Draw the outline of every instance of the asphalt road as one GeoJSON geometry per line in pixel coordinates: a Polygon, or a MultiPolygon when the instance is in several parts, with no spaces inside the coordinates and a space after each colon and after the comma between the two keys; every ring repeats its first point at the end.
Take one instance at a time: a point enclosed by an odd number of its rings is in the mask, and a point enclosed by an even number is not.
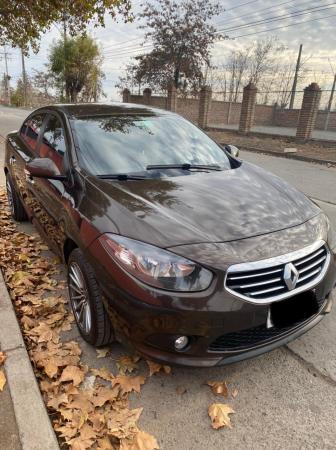
{"type": "MultiPolygon", "coordinates": [[[[161,375],[152,377],[144,386],[140,395],[132,397],[132,407],[145,407],[139,423],[143,428],[157,437],[162,449],[169,450],[272,449],[335,449],[336,425],[336,314],[335,309],[318,326],[289,345],[257,358],[225,367],[206,369],[195,369],[174,367],[172,376],[161,375]],[[226,379],[230,387],[238,390],[237,397],[228,401],[237,413],[232,417],[233,429],[211,430],[207,409],[210,403],[221,401],[220,397],[214,397],[204,383],[209,380],[220,380],[226,379]],[[180,387],[187,389],[186,394],[180,395],[175,390],[180,387]]],[[[308,195],[318,200],[336,227],[336,169],[307,163],[246,152],[241,152],[242,159],[256,163],[284,178],[308,195]]],[[[111,346],[112,357],[96,359],[96,350],[83,342],[74,328],[64,339],[74,338],[79,340],[83,351],[83,361],[91,367],[104,367],[116,372],[114,359],[125,351],[120,345],[115,344],[111,346]]],[[[0,108],[0,133],[4,134],[22,122],[25,112],[0,108]]],[[[24,226],[27,232],[34,232],[30,224],[24,226]]],[[[0,151],[0,165],[3,157],[3,145],[0,151]]],[[[0,184],[5,180],[0,175],[0,184]]],[[[145,374],[145,365],[140,368],[145,374]]]]}

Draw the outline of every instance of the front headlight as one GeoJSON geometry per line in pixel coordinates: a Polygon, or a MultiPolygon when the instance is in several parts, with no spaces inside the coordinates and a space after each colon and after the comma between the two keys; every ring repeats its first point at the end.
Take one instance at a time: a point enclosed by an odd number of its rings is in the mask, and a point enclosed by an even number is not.
{"type": "Polygon", "coordinates": [[[99,238],[104,247],[116,263],[132,275],[147,284],[162,289],[174,291],[201,291],[207,289],[211,283],[213,277],[212,272],[189,260],[157,247],[128,238],[113,234],[105,234],[99,238]]]}

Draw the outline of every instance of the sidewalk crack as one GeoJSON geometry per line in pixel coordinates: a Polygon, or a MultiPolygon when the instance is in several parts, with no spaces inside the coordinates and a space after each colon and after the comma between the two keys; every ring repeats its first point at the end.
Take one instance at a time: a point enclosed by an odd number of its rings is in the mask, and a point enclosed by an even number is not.
{"type": "Polygon", "coordinates": [[[328,375],[323,372],[319,369],[314,366],[314,364],[307,361],[300,355],[286,345],[285,344],[285,348],[292,357],[308,370],[308,372],[315,376],[317,376],[322,379],[331,386],[336,387],[336,380],[335,380],[328,375]]]}

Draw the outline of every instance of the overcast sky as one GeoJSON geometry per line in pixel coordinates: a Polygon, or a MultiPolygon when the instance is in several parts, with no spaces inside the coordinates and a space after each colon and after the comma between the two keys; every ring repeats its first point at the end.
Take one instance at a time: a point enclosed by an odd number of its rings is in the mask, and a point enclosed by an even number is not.
{"type": "MultiPolygon", "coordinates": [[[[227,33],[231,39],[216,43],[212,51],[214,64],[220,64],[232,49],[246,46],[256,39],[272,35],[276,36],[287,46],[286,57],[290,60],[295,60],[300,43],[303,43],[303,57],[309,57],[309,68],[311,72],[311,81],[316,81],[322,72],[328,75],[323,76],[325,87],[330,89],[333,77],[329,59],[336,71],[336,36],[335,32],[336,18],[336,2],[331,0],[251,0],[219,0],[222,9],[221,14],[212,20],[218,29],[228,29],[227,33]],[[272,20],[268,23],[258,24],[251,24],[264,19],[272,20]],[[292,15],[292,17],[273,20],[282,15],[292,15]],[[269,29],[273,30],[264,32],[269,29]]],[[[116,23],[107,17],[106,28],[96,28],[90,27],[92,34],[100,43],[104,57],[103,69],[106,76],[103,87],[109,101],[121,99],[114,85],[132,57],[141,52],[139,45],[142,41],[143,30],[137,30],[137,23],[124,24],[121,19],[116,23]]],[[[26,69],[29,75],[34,75],[34,69],[42,69],[47,60],[48,50],[52,41],[60,37],[61,25],[55,25],[42,37],[40,51],[37,55],[32,54],[26,61],[26,69]]],[[[21,74],[21,58],[18,49],[8,49],[10,54],[9,69],[13,85],[21,74]]],[[[134,12],[139,12],[141,0],[133,0],[134,12]]],[[[0,64],[0,71],[4,72],[4,60],[0,64]]]]}

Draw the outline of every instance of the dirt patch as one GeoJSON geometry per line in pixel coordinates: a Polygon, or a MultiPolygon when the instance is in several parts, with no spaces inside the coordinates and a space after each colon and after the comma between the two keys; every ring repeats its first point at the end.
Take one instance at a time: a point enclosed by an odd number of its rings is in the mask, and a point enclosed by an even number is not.
{"type": "Polygon", "coordinates": [[[257,135],[242,135],[232,131],[229,130],[225,131],[208,131],[208,134],[215,140],[220,143],[226,143],[235,145],[239,148],[253,148],[262,151],[273,152],[277,154],[284,154],[284,148],[296,148],[297,150],[296,155],[312,158],[323,161],[334,161],[336,166],[336,142],[332,143],[317,141],[310,141],[306,143],[299,143],[290,137],[277,137],[257,135]]]}

